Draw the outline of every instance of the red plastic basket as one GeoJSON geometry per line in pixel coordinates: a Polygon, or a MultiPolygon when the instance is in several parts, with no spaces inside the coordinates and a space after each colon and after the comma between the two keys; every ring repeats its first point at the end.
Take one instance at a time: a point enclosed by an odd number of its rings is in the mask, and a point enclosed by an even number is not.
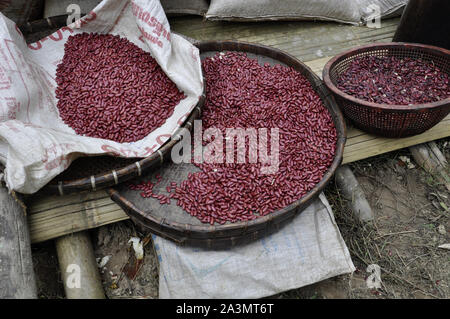
{"type": "Polygon", "coordinates": [[[366,56],[376,56],[380,57],[393,56],[401,58],[414,58],[432,62],[444,72],[450,75],[450,51],[445,49],[427,45],[407,43],[394,42],[390,43],[379,43],[368,45],[347,51],[335,57],[328,62],[323,71],[323,79],[326,85],[335,97],[345,116],[353,122],[355,126],[366,132],[387,137],[404,137],[419,134],[433,127],[450,113],[450,98],[433,103],[413,105],[413,106],[380,104],[365,101],[345,93],[337,88],[336,84],[339,77],[346,70],[354,58],[366,56]]]}

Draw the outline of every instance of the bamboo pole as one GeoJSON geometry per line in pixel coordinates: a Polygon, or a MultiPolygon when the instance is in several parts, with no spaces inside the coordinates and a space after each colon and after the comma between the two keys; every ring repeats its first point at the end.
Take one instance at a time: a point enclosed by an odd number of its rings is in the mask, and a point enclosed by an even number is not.
{"type": "Polygon", "coordinates": [[[418,165],[424,168],[428,172],[436,176],[437,179],[445,185],[448,191],[450,191],[450,178],[447,172],[448,163],[445,157],[442,153],[437,146],[435,142],[431,142],[422,144],[410,147],[409,149],[414,159],[418,165]]]}
{"type": "Polygon", "coordinates": [[[56,239],[56,248],[66,296],[69,299],[105,299],[105,295],[103,289],[89,234],[86,230],[61,237],[56,239]]]}
{"type": "Polygon", "coordinates": [[[371,208],[365,196],[364,192],[350,168],[346,165],[344,165],[339,167],[336,171],[335,176],[336,182],[342,192],[344,198],[349,201],[349,205],[353,212],[360,220],[365,222],[373,220],[374,216],[371,208]]]}

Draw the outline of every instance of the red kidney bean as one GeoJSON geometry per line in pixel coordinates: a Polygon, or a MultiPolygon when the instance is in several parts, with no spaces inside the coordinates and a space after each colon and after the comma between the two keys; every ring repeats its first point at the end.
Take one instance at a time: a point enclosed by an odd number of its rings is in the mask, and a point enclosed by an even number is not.
{"type": "MultiPolygon", "coordinates": [[[[210,224],[253,220],[285,207],[304,196],[308,192],[321,180],[334,158],[336,148],[337,134],[331,116],[307,79],[292,68],[279,65],[259,65],[257,60],[248,58],[245,53],[230,52],[205,59],[202,63],[206,82],[206,98],[202,114],[202,131],[212,127],[218,128],[225,138],[227,128],[256,128],[279,129],[279,169],[275,174],[267,175],[261,173],[262,163],[249,163],[248,152],[246,152],[246,163],[236,164],[196,163],[192,163],[202,170],[191,174],[179,185],[172,181],[166,190],[181,208],[204,223],[210,224]]],[[[136,185],[130,185],[131,189],[147,191],[153,195],[153,184],[149,182],[142,182],[136,185]]],[[[270,151],[270,139],[265,138],[270,151]]],[[[161,182],[161,177],[157,175],[157,183],[161,182]]],[[[245,146],[248,151],[248,138],[245,146]]],[[[224,158],[226,146],[224,141],[224,158]]],[[[236,148],[234,158],[237,159],[236,148]]]]}
{"type": "Polygon", "coordinates": [[[185,96],[165,74],[152,56],[126,39],[107,34],[82,33],[69,37],[65,45],[65,52],[62,62],[57,66],[56,77],[57,88],[56,95],[59,114],[63,121],[80,135],[108,139],[121,143],[132,142],[142,139],[164,123],[173,113],[175,107],[185,96]]]}
{"type": "Polygon", "coordinates": [[[366,101],[382,104],[409,105],[430,103],[445,99],[450,97],[449,76],[432,63],[424,61],[420,59],[407,58],[389,57],[365,56],[356,58],[351,61],[347,69],[337,78],[337,87],[344,92],[351,95],[366,101]]]}

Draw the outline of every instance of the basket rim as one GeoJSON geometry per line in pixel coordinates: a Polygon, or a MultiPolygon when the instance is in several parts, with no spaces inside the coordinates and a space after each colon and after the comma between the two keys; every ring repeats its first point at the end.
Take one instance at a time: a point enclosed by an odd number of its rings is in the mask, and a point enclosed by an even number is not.
{"type": "MultiPolygon", "coordinates": [[[[185,122],[181,125],[169,139],[154,152],[150,155],[141,159],[137,158],[135,162],[114,170],[107,171],[85,177],[63,181],[56,183],[48,183],[39,191],[46,193],[64,195],[86,191],[93,191],[103,189],[126,181],[145,173],[149,167],[158,164],[162,164],[166,155],[171,152],[172,148],[179,140],[181,130],[193,127],[193,122],[200,116],[203,106],[205,98],[205,90],[200,97],[198,103],[194,106],[185,122]]],[[[104,156],[112,156],[105,152],[104,156]]]]}
{"type": "Polygon", "coordinates": [[[442,100],[430,103],[409,105],[385,104],[370,102],[350,95],[340,90],[332,81],[330,76],[330,72],[335,65],[342,60],[362,52],[365,52],[371,49],[386,49],[395,47],[418,48],[424,49],[442,55],[447,55],[450,59],[450,50],[434,46],[417,43],[397,42],[378,42],[370,44],[356,47],[345,51],[335,56],[328,61],[325,66],[322,73],[323,80],[328,89],[341,98],[349,101],[359,106],[363,106],[374,109],[379,109],[395,111],[417,111],[441,107],[447,104],[450,104],[450,97],[442,100]]]}
{"type": "Polygon", "coordinates": [[[285,219],[297,215],[320,194],[331,179],[337,168],[341,165],[343,158],[343,154],[347,132],[344,117],[333,96],[322,83],[321,79],[305,64],[293,56],[281,50],[260,44],[247,42],[226,40],[227,41],[201,41],[194,43],[199,49],[201,53],[211,51],[236,51],[252,53],[256,53],[267,56],[279,61],[280,56],[288,60],[308,73],[309,76],[308,81],[313,85],[316,92],[320,89],[324,90],[324,94],[321,98],[325,106],[330,113],[334,112],[333,122],[336,128],[338,134],[336,144],[336,149],[335,156],[332,163],[320,181],[308,193],[289,205],[283,208],[250,221],[241,221],[229,224],[217,225],[201,224],[203,225],[192,225],[174,221],[169,223],[164,217],[156,217],[138,208],[131,202],[120,195],[119,191],[111,187],[107,191],[113,201],[123,208],[126,213],[136,218],[145,220],[146,224],[150,223],[159,229],[166,227],[173,232],[184,232],[202,234],[212,234],[212,236],[202,239],[207,240],[226,237],[223,232],[229,231],[246,230],[251,227],[255,228],[269,225],[270,223],[280,219],[282,223],[282,216],[286,216],[285,219]],[[263,52],[258,52],[258,50],[263,50],[263,52]],[[329,98],[329,102],[324,100],[329,98]]]}

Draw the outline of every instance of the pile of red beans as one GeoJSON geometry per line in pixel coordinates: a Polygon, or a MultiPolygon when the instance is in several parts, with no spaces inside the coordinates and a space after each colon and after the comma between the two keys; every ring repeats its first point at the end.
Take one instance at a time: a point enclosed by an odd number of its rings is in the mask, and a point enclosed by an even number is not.
{"type": "MultiPolygon", "coordinates": [[[[263,128],[279,130],[279,166],[277,171],[270,174],[261,174],[262,163],[249,163],[247,154],[245,163],[226,163],[225,158],[222,163],[193,163],[202,170],[192,174],[178,186],[173,181],[168,188],[169,196],[159,198],[153,192],[153,183],[146,182],[129,186],[133,189],[140,190],[143,197],[154,197],[160,199],[160,204],[169,204],[171,198],[187,212],[202,222],[211,224],[252,220],[288,206],[302,197],[320,181],[333,161],[336,150],[337,133],[330,114],[306,78],[292,68],[280,65],[259,64],[257,60],[249,58],[245,53],[226,52],[204,59],[202,63],[206,82],[206,99],[202,116],[202,131],[212,127],[218,128],[226,137],[226,128],[263,128]]],[[[224,142],[224,157],[226,155],[224,142]]]]}
{"type": "Polygon", "coordinates": [[[169,117],[173,114],[174,108],[185,96],[166,75],[156,61],[151,55],[129,41],[116,35],[104,34],[82,33],[69,37],[65,45],[65,52],[62,62],[57,66],[56,79],[57,87],[56,91],[57,103],[59,114],[63,121],[80,135],[111,140],[121,143],[138,141],[142,139],[158,127],[162,126],[169,117]]]}
{"type": "Polygon", "coordinates": [[[347,70],[341,74],[337,80],[337,87],[344,92],[348,94],[363,100],[380,104],[401,105],[410,105],[430,103],[442,100],[450,97],[450,93],[449,76],[432,63],[418,59],[391,57],[364,56],[356,58],[350,63],[347,70]]]}

